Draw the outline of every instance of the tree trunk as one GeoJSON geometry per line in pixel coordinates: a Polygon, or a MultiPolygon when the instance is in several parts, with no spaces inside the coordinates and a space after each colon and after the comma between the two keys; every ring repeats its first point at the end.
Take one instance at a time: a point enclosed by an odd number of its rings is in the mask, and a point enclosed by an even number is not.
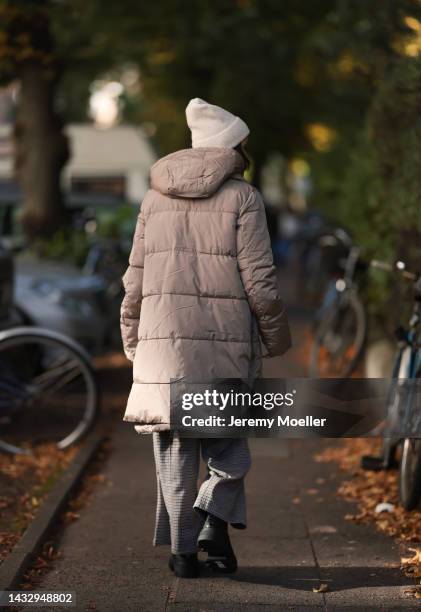
{"type": "Polygon", "coordinates": [[[60,183],[61,170],[68,157],[67,139],[62,131],[62,125],[54,110],[55,78],[39,63],[34,61],[21,64],[19,72],[21,89],[20,94],[20,101],[15,129],[15,144],[16,148],[15,169],[23,192],[23,202],[22,221],[26,235],[31,239],[40,236],[50,236],[60,225],[64,217],[64,211],[60,183]]]}

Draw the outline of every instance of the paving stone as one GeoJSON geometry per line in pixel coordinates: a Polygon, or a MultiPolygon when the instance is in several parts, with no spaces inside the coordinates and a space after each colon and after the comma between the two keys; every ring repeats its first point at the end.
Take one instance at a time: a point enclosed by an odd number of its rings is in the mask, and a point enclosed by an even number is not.
{"type": "MultiPolygon", "coordinates": [[[[399,571],[400,550],[393,540],[375,531],[374,527],[354,524],[344,520],[344,515],[355,507],[336,497],[336,488],[341,476],[334,464],[315,463],[312,459],[314,453],[336,442],[329,440],[288,440],[262,439],[251,441],[253,466],[246,480],[249,528],[243,531],[232,530],[233,544],[238,555],[239,569],[234,576],[212,577],[206,572],[197,580],[176,580],[167,567],[168,547],[153,548],[151,544],[154,523],[156,486],[151,437],[136,435],[131,425],[121,423],[116,427],[111,454],[103,469],[105,481],[97,485],[91,498],[81,512],[80,519],[66,528],[60,543],[61,556],[41,583],[40,588],[77,590],[79,611],[94,602],[99,612],[173,610],[201,612],[294,610],[300,612],[318,609],[333,611],[418,609],[416,600],[409,600],[403,596],[404,586],[414,584],[399,571]],[[323,594],[312,592],[323,581],[329,585],[329,592],[323,594]]],[[[266,361],[265,372],[269,376],[306,375],[296,364],[299,345],[291,357],[266,361]]],[[[304,337],[306,319],[299,320],[299,336],[304,337]]]]}

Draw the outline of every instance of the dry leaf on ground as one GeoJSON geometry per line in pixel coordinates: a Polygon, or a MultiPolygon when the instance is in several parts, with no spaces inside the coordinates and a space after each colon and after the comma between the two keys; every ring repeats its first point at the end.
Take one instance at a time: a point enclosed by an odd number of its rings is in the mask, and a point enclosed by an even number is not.
{"type": "MultiPolygon", "coordinates": [[[[376,472],[364,471],[361,467],[361,456],[366,455],[377,455],[379,451],[379,441],[371,439],[343,439],[338,446],[326,448],[315,456],[315,462],[336,462],[342,470],[349,476],[349,480],[342,481],[337,492],[346,499],[358,503],[358,512],[354,514],[350,513],[345,515],[345,520],[357,523],[374,523],[379,530],[390,536],[396,537],[404,544],[416,544],[421,543],[421,510],[416,510],[408,512],[399,504],[398,483],[398,474],[396,470],[376,472]],[[393,512],[376,512],[376,508],[384,507],[384,503],[393,505],[393,512]]],[[[402,559],[402,566],[405,572],[413,577],[421,577],[421,547],[409,549],[414,553],[413,557],[402,559]]]]}

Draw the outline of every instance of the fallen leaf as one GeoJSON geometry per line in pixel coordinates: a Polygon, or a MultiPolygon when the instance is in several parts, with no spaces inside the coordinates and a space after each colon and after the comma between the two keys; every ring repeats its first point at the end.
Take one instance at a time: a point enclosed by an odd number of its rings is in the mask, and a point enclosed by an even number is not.
{"type": "Polygon", "coordinates": [[[318,593],[324,593],[329,591],[329,587],[327,583],[322,583],[318,586],[320,587],[313,587],[313,592],[318,593]]]}
{"type": "Polygon", "coordinates": [[[408,597],[414,597],[418,599],[420,599],[421,597],[421,586],[414,586],[416,587],[411,587],[404,590],[404,595],[408,597]]]}
{"type": "Polygon", "coordinates": [[[327,525],[319,525],[321,526],[316,526],[311,529],[311,533],[319,533],[323,534],[336,533],[337,529],[333,526],[327,525]]]}
{"type": "Polygon", "coordinates": [[[326,448],[315,456],[315,462],[327,462],[334,461],[348,477],[339,484],[338,494],[345,499],[357,504],[357,512],[345,514],[345,520],[358,524],[363,523],[373,523],[379,531],[413,547],[408,549],[414,556],[406,556],[402,560],[402,570],[413,578],[421,578],[421,548],[413,546],[421,543],[421,508],[408,512],[400,505],[398,487],[398,474],[396,470],[377,472],[368,472],[361,469],[361,456],[366,455],[379,455],[381,440],[353,438],[341,441],[338,446],[326,448]]]}
{"type": "Polygon", "coordinates": [[[411,557],[401,559],[402,564],[408,564],[421,563],[421,548],[410,548],[410,547],[407,549],[415,554],[411,557]]]}

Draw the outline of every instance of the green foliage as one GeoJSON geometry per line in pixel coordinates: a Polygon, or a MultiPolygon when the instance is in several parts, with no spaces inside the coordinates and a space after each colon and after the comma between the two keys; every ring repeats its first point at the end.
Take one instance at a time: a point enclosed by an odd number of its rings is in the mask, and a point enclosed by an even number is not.
{"type": "Polygon", "coordinates": [[[392,246],[385,222],[380,194],[381,187],[376,152],[366,130],[364,128],[358,137],[355,147],[351,152],[340,184],[336,210],[337,215],[344,225],[350,229],[355,239],[366,251],[368,256],[375,257],[389,257],[392,252],[392,246]]]}
{"type": "Polygon", "coordinates": [[[122,241],[129,239],[131,240],[134,232],[139,211],[138,207],[128,204],[120,206],[116,209],[108,211],[106,209],[97,211],[96,217],[97,223],[96,235],[100,238],[117,240],[122,241]]]}
{"type": "Polygon", "coordinates": [[[340,138],[346,138],[351,130],[360,130],[374,90],[391,61],[400,53],[397,42],[412,34],[404,21],[406,14],[420,18],[421,6],[417,0],[401,0],[394,2],[356,0],[283,0],[241,0],[228,6],[225,0],[198,0],[183,11],[178,0],[168,0],[158,3],[148,3],[137,26],[137,42],[130,36],[130,52],[140,65],[144,86],[141,95],[145,103],[140,111],[142,118],[154,121],[157,126],[156,138],[163,153],[186,146],[189,136],[185,125],[184,108],[189,98],[199,96],[224,106],[245,117],[251,129],[250,148],[259,168],[271,152],[279,152],[288,158],[312,149],[306,134],[307,124],[314,122],[324,122],[336,130],[340,138]]]}
{"type": "Polygon", "coordinates": [[[56,232],[49,239],[37,239],[31,247],[38,257],[59,261],[65,261],[79,267],[83,266],[92,243],[98,240],[116,240],[123,246],[132,239],[139,211],[137,207],[127,204],[114,209],[97,209],[95,217],[96,227],[94,232],[90,233],[84,229],[78,230],[68,227],[56,232]]]}
{"type": "MultiPolygon", "coordinates": [[[[338,222],[350,229],[357,244],[363,247],[366,259],[377,258],[392,263],[399,259],[404,260],[409,268],[418,272],[421,268],[421,68],[420,61],[409,58],[402,58],[393,64],[375,94],[364,126],[348,155],[346,166],[343,172],[338,174],[339,179],[335,195],[325,207],[327,211],[333,213],[338,222]]],[[[372,273],[366,287],[366,294],[371,312],[387,324],[396,322],[396,303],[400,304],[399,312],[402,316],[403,304],[411,304],[408,284],[398,282],[397,277],[380,272],[372,273]]],[[[343,164],[347,154],[336,154],[343,164]]],[[[327,193],[326,181],[319,186],[327,193]]]]}
{"type": "Polygon", "coordinates": [[[84,264],[89,248],[89,243],[88,236],[82,231],[78,231],[67,229],[63,229],[56,232],[49,238],[40,238],[33,242],[31,248],[38,257],[53,260],[70,263],[79,267],[84,264]]]}
{"type": "Polygon", "coordinates": [[[379,88],[368,114],[368,121],[349,156],[349,161],[342,178],[338,193],[337,216],[353,231],[358,242],[366,248],[369,255],[389,259],[406,258],[413,264],[420,261],[421,217],[420,213],[421,199],[421,64],[416,60],[405,58],[398,62],[379,88]]]}
{"type": "Polygon", "coordinates": [[[408,249],[408,238],[411,233],[416,239],[413,254],[420,258],[421,217],[420,213],[421,199],[421,65],[418,59],[405,59],[396,64],[390,76],[382,85],[374,101],[370,119],[373,140],[376,149],[382,186],[382,197],[384,205],[383,215],[394,238],[399,256],[411,257],[411,253],[408,249]]]}
{"type": "MultiPolygon", "coordinates": [[[[404,58],[392,69],[413,32],[404,18],[421,19],[421,3],[417,0],[370,0],[238,0],[234,2],[201,0],[187,5],[179,0],[162,0],[140,4],[135,0],[112,2],[76,0],[50,1],[0,0],[0,79],[15,78],[18,64],[35,53],[42,64],[51,61],[60,73],[58,107],[69,120],[85,120],[90,83],[105,73],[110,74],[128,63],[140,69],[142,89],[124,98],[125,119],[138,123],[150,120],[157,125],[156,141],[162,155],[190,143],[183,110],[190,97],[200,96],[222,105],[244,117],[251,127],[250,147],[257,171],[272,152],[282,153],[286,158],[305,155],[310,162],[316,185],[315,203],[352,230],[356,241],[377,257],[392,258],[401,253],[415,259],[419,256],[406,245],[419,242],[421,218],[417,211],[420,194],[420,68],[417,61],[404,58]],[[337,134],[336,146],[329,152],[315,151],[306,131],[309,124],[318,122],[328,125],[337,134]],[[51,33],[46,38],[36,34],[43,29],[51,33]]],[[[53,251],[66,252],[68,239],[64,233],[53,240],[53,251]]],[[[109,236],[119,232],[112,218],[102,228],[109,236]]]]}
{"type": "Polygon", "coordinates": [[[0,83],[7,83],[16,77],[20,65],[25,62],[37,62],[46,75],[52,72],[55,59],[53,53],[53,43],[49,28],[49,12],[52,6],[49,0],[40,0],[36,2],[30,2],[22,0],[0,0],[0,83]]]}
{"type": "MultiPolygon", "coordinates": [[[[31,10],[48,10],[49,26],[54,42],[54,61],[61,71],[59,107],[72,121],[85,119],[90,84],[94,78],[128,63],[139,67],[143,89],[124,99],[125,117],[138,123],[151,120],[157,125],[156,141],[162,154],[189,145],[189,135],[185,122],[184,109],[189,98],[199,96],[222,105],[245,117],[251,128],[250,148],[259,169],[271,152],[279,152],[288,157],[311,150],[311,145],[306,134],[307,123],[326,122],[345,137],[350,128],[359,129],[377,81],[397,52],[396,40],[407,35],[409,31],[403,20],[405,14],[420,18],[421,8],[418,0],[401,0],[394,2],[356,0],[239,0],[229,4],[224,0],[199,0],[186,6],[179,0],[162,0],[143,4],[141,11],[136,0],[121,0],[117,3],[77,0],[26,2],[22,0],[0,0],[10,13],[14,7],[32,5],[27,21],[21,28],[23,36],[35,22],[31,10]]],[[[0,20],[0,52],[2,36],[9,36],[9,21],[0,20]]],[[[0,54],[0,73],[4,59],[0,54]]]]}

